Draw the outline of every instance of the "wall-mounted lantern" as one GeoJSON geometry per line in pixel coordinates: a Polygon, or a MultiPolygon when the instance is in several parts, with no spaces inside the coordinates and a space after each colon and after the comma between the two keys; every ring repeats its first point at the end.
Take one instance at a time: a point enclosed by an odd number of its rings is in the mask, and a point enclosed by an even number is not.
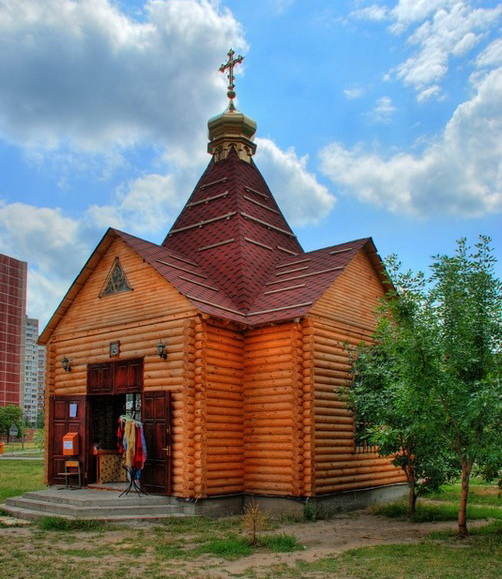
{"type": "Polygon", "coordinates": [[[71,372],[71,367],[69,359],[66,356],[61,359],[61,363],[63,368],[65,372],[71,372]]]}
{"type": "Polygon", "coordinates": [[[166,347],[164,343],[161,341],[160,340],[156,347],[158,356],[163,359],[166,359],[167,357],[166,347]]]}

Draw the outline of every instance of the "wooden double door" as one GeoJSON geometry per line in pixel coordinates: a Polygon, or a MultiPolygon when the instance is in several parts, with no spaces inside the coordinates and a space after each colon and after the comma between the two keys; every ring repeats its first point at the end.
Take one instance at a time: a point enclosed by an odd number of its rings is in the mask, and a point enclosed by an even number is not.
{"type": "MultiPolygon", "coordinates": [[[[62,484],[66,481],[57,474],[64,471],[63,436],[70,432],[77,432],[79,441],[78,456],[83,468],[84,485],[93,482],[94,465],[95,459],[92,453],[92,410],[99,401],[101,396],[124,396],[124,393],[134,393],[141,397],[141,417],[146,444],[147,458],[141,478],[145,491],[156,494],[171,494],[172,453],[171,396],[170,391],[142,391],[142,363],[138,365],[138,360],[111,363],[90,365],[88,369],[88,395],[52,396],[50,400],[49,425],[49,484],[62,484]],[[100,387],[100,394],[95,390],[100,387]]],[[[116,425],[110,426],[116,429],[116,425]]]]}

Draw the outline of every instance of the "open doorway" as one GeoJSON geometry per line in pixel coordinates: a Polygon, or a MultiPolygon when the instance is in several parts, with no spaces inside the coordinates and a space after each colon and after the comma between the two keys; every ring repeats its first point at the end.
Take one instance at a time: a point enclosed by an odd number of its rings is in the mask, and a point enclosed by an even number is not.
{"type": "Polygon", "coordinates": [[[119,452],[117,432],[120,417],[126,415],[141,422],[141,393],[136,393],[101,395],[89,395],[89,431],[88,484],[122,482],[126,481],[126,473],[122,466],[124,457],[119,452]]]}

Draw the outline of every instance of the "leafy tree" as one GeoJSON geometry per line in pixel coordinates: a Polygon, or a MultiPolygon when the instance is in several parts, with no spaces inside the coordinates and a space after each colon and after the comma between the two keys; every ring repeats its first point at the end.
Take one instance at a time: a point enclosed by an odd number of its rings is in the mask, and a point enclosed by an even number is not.
{"type": "Polygon", "coordinates": [[[45,428],[44,427],[45,415],[43,410],[37,413],[36,428],[41,429],[45,428]]]}
{"type": "Polygon", "coordinates": [[[470,476],[474,465],[493,473],[500,469],[502,460],[500,452],[502,446],[501,367],[502,310],[501,283],[495,276],[493,269],[495,260],[491,252],[489,238],[481,236],[473,252],[467,245],[465,239],[459,240],[455,256],[436,256],[431,266],[431,274],[428,279],[422,274],[400,273],[400,264],[393,258],[388,262],[389,275],[397,291],[390,292],[381,309],[374,345],[360,348],[356,369],[354,395],[355,411],[372,424],[368,435],[373,443],[382,445],[382,451],[394,452],[396,463],[411,471],[411,487],[422,477],[436,481],[450,474],[450,457],[454,458],[456,471],[461,475],[462,487],[458,521],[459,537],[467,536],[466,512],[470,476]]]}
{"type": "Polygon", "coordinates": [[[447,449],[436,425],[442,423],[434,401],[427,397],[417,396],[416,382],[430,382],[431,363],[436,353],[434,341],[428,331],[424,274],[400,273],[400,265],[394,257],[390,257],[387,264],[390,277],[401,290],[399,300],[395,290],[390,291],[379,309],[379,318],[373,344],[359,346],[354,366],[354,386],[350,394],[355,408],[357,423],[361,425],[359,435],[362,440],[378,447],[380,455],[393,457],[393,464],[403,470],[409,487],[408,504],[408,515],[414,515],[417,497],[431,490],[436,490],[456,473],[447,449]]]}
{"type": "Polygon", "coordinates": [[[437,256],[431,268],[433,286],[430,291],[431,303],[435,310],[439,356],[438,363],[439,368],[438,377],[434,384],[433,395],[440,407],[446,422],[445,436],[461,467],[461,480],[462,488],[458,521],[460,537],[467,537],[467,523],[466,510],[468,499],[470,474],[475,463],[481,468],[500,469],[502,465],[502,412],[501,363],[500,350],[502,338],[502,284],[494,275],[494,258],[491,253],[489,237],[481,237],[472,254],[464,239],[459,241],[456,254],[452,257],[437,256]]]}
{"type": "Polygon", "coordinates": [[[16,425],[18,429],[19,435],[24,431],[23,410],[19,407],[14,405],[8,405],[4,407],[0,407],[0,437],[4,437],[7,438],[9,434],[9,430],[12,424],[16,425]]]}

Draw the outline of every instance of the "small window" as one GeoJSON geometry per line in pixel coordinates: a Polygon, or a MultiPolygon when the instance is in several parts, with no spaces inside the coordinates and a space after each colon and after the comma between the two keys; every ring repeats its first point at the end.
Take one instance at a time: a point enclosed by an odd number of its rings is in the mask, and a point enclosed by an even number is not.
{"type": "Polygon", "coordinates": [[[378,451],[378,447],[370,444],[368,441],[368,429],[371,425],[371,423],[364,421],[355,419],[354,436],[355,452],[358,453],[370,452],[374,452],[378,451]]]}
{"type": "Polygon", "coordinates": [[[132,288],[129,283],[117,257],[114,261],[103,287],[99,295],[99,298],[108,295],[110,295],[127,291],[132,291],[132,288]]]}

